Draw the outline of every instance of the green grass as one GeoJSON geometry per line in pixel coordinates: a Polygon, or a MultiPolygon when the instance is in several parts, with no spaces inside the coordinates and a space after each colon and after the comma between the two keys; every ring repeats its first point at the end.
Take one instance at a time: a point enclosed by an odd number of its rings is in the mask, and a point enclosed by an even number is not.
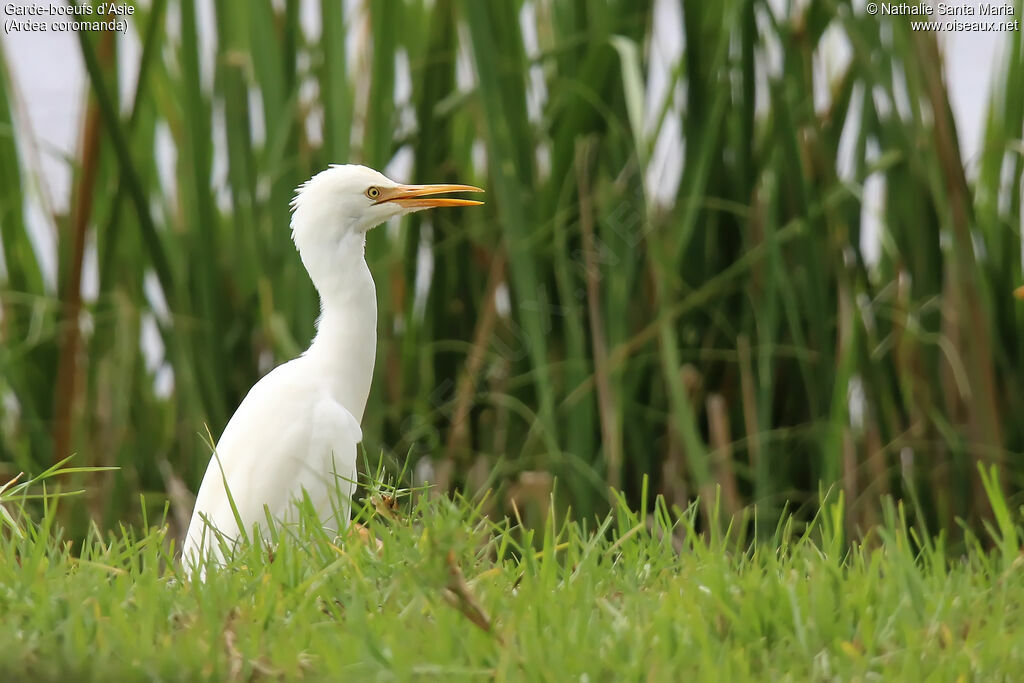
{"type": "Polygon", "coordinates": [[[1024,592],[1019,545],[1024,529],[1015,523],[988,475],[995,525],[989,529],[987,550],[969,533],[966,556],[950,554],[943,542],[920,531],[901,507],[885,504],[885,519],[862,544],[846,545],[842,497],[823,503],[817,516],[803,527],[789,517],[758,540],[748,540],[741,525],[724,534],[698,532],[696,508],[670,510],[659,496],[648,515],[633,513],[621,497],[604,520],[584,525],[550,518],[534,531],[514,522],[496,522],[481,514],[487,502],[421,495],[402,496],[394,507],[383,503],[381,488],[369,493],[357,516],[380,541],[379,549],[366,540],[333,538],[314,524],[273,531],[268,546],[249,546],[199,584],[174,565],[165,526],[103,534],[94,527],[82,543],[69,543],[55,525],[52,505],[35,524],[24,512],[21,492],[0,494],[25,534],[3,533],[0,549],[0,672],[5,680],[328,680],[373,679],[581,681],[678,680],[830,680],[985,681],[1014,679],[1024,665],[1024,592]]]}

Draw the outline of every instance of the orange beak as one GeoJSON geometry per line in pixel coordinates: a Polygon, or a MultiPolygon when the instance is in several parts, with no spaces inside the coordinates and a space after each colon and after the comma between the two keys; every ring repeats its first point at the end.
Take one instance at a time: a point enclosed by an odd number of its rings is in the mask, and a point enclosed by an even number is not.
{"type": "Polygon", "coordinates": [[[484,190],[473,186],[450,184],[433,184],[429,185],[401,185],[391,188],[381,188],[381,195],[374,204],[393,202],[407,208],[425,208],[471,206],[479,205],[484,202],[463,199],[435,197],[431,195],[452,192],[483,192],[484,190]]]}
{"type": "Polygon", "coordinates": [[[1014,295],[1019,299],[1020,299],[1024,300],[1024,286],[1020,286],[1022,287],[1018,287],[1014,292],[1014,295]]]}

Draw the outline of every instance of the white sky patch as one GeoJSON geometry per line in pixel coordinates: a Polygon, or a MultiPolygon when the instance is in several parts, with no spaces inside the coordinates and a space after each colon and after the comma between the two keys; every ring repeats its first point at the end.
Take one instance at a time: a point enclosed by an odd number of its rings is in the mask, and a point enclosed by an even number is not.
{"type": "Polygon", "coordinates": [[[213,103],[212,112],[213,118],[211,127],[213,147],[213,151],[211,167],[211,183],[214,190],[216,203],[219,209],[224,212],[230,212],[232,208],[231,195],[228,179],[229,164],[225,106],[222,100],[217,100],[213,103]]]}
{"type": "Polygon", "coordinates": [[[414,466],[414,481],[417,486],[423,483],[436,483],[435,474],[436,474],[434,464],[430,457],[420,457],[414,466]]]}
{"type": "Polygon", "coordinates": [[[540,48],[537,27],[537,18],[536,7],[533,2],[524,2],[518,17],[526,56],[532,63],[528,71],[526,89],[526,100],[527,112],[530,122],[536,124],[540,122],[548,96],[542,68],[536,61],[540,55],[540,48]]]}
{"type": "Polygon", "coordinates": [[[487,170],[487,162],[488,162],[486,146],[483,140],[478,138],[473,141],[471,148],[471,158],[474,174],[484,175],[487,170]]]}
{"type": "Polygon", "coordinates": [[[891,115],[893,108],[889,95],[885,89],[878,85],[872,87],[872,97],[875,110],[879,119],[885,119],[891,115]]]}
{"type": "Polygon", "coordinates": [[[165,348],[154,314],[145,311],[140,318],[140,346],[146,370],[150,373],[155,373],[164,362],[165,348]]]}
{"type": "Polygon", "coordinates": [[[685,145],[681,127],[683,88],[681,83],[673,83],[673,73],[683,55],[683,17],[679,0],[656,0],[649,53],[643,136],[645,142],[653,137],[655,141],[644,176],[645,193],[654,202],[663,206],[672,205],[682,176],[685,145]],[[667,100],[673,101],[667,114],[658,129],[659,119],[667,100]]]}
{"type": "Polygon", "coordinates": [[[266,134],[265,119],[262,96],[260,90],[255,87],[250,87],[248,91],[248,101],[250,116],[250,130],[251,140],[254,146],[258,147],[264,145],[266,138],[266,134]]]}
{"type": "Polygon", "coordinates": [[[322,34],[320,7],[320,2],[313,0],[301,0],[299,6],[299,22],[303,33],[308,40],[312,43],[318,42],[322,34]]]}
{"type": "MultiPolygon", "coordinates": [[[[64,32],[27,33],[14,32],[4,35],[2,46],[13,84],[11,98],[18,131],[17,139],[20,155],[26,165],[42,178],[36,189],[42,196],[41,203],[58,213],[65,213],[70,205],[71,169],[66,158],[75,158],[83,112],[87,80],[75,35],[64,32]]],[[[23,184],[27,191],[31,184],[23,177],[23,184]]]]}
{"type": "Polygon", "coordinates": [[[551,152],[550,145],[545,142],[540,142],[535,149],[535,160],[537,167],[537,171],[538,181],[546,180],[550,176],[551,166],[551,152]]]}
{"type": "Polygon", "coordinates": [[[270,349],[264,348],[259,353],[257,361],[257,368],[258,372],[261,377],[269,373],[276,366],[273,352],[270,349]]]}
{"type": "Polygon", "coordinates": [[[511,306],[510,291],[507,282],[502,281],[495,289],[494,296],[495,309],[500,318],[508,318],[511,313],[511,306]]]}
{"type": "MultiPolygon", "coordinates": [[[[463,22],[459,22],[457,27],[458,43],[455,64],[455,76],[456,88],[459,92],[466,93],[476,88],[478,80],[471,54],[471,38],[467,27],[463,22]]],[[[486,146],[482,139],[476,138],[471,145],[471,161],[473,173],[482,176],[486,174],[488,161],[486,146]]]]}
{"type": "MultiPolygon", "coordinates": [[[[783,49],[776,32],[772,28],[771,16],[766,9],[759,7],[755,14],[755,22],[760,40],[755,55],[755,113],[758,117],[768,113],[768,104],[770,100],[768,93],[768,85],[770,80],[779,78],[782,74],[783,58],[783,49]]],[[[785,21],[785,11],[781,6],[785,0],[773,0],[768,4],[772,6],[771,12],[778,21],[785,21]]]]}
{"type": "Polygon", "coordinates": [[[398,115],[398,130],[394,133],[399,137],[412,134],[417,128],[416,114],[412,102],[413,89],[410,63],[408,54],[404,48],[399,48],[395,55],[395,70],[394,99],[398,115]]]}
{"type": "Polygon", "coordinates": [[[93,316],[88,308],[83,307],[79,312],[78,321],[79,329],[84,340],[88,341],[92,336],[95,328],[93,316]]]}
{"type": "Polygon", "coordinates": [[[368,3],[360,2],[353,7],[346,3],[346,60],[348,75],[351,81],[353,104],[353,113],[350,132],[350,148],[355,155],[363,150],[363,140],[365,132],[365,120],[370,94],[370,78],[366,75],[372,73],[372,41],[368,3]]]}
{"type": "Polygon", "coordinates": [[[305,119],[305,126],[306,134],[312,147],[321,147],[323,144],[323,139],[324,121],[325,117],[323,108],[317,100],[308,109],[307,115],[305,119]]]}
{"type": "Polygon", "coordinates": [[[368,9],[364,0],[344,0],[344,19],[346,31],[346,42],[345,47],[347,71],[350,78],[360,73],[367,73],[364,62],[369,53],[370,31],[368,9]]]}
{"type": "MultiPolygon", "coordinates": [[[[887,183],[882,173],[876,172],[868,176],[863,183],[862,194],[860,246],[861,253],[865,263],[870,268],[877,264],[881,255],[882,236],[886,226],[884,221],[887,183]]],[[[873,140],[869,140],[866,145],[865,154],[869,165],[878,159],[879,152],[877,143],[873,140]]]]}
{"type": "MultiPolygon", "coordinates": [[[[1017,158],[1024,150],[1023,146],[1020,151],[1014,152],[1010,151],[1004,152],[1003,158],[1000,171],[1000,180],[997,200],[998,211],[1003,214],[1008,214],[1011,209],[1011,203],[1013,196],[1017,189],[1014,185],[1014,179],[1013,174],[1017,158]]],[[[1024,199],[1024,185],[1019,189],[1021,198],[1024,199]]]]}
{"type": "Polygon", "coordinates": [[[939,233],[939,242],[940,250],[947,253],[951,250],[953,245],[951,232],[947,229],[941,229],[939,233]]]}
{"type": "Polygon", "coordinates": [[[176,205],[177,188],[175,173],[175,168],[177,161],[177,147],[167,123],[163,120],[158,120],[155,125],[154,136],[154,155],[161,194],[163,195],[165,206],[172,207],[176,205]]]}
{"type": "Polygon", "coordinates": [[[772,48],[772,37],[764,32],[767,22],[763,20],[764,12],[760,11],[755,13],[755,23],[762,39],[770,43],[766,46],[762,46],[759,42],[755,47],[754,74],[754,112],[755,118],[764,117],[769,111],[770,98],[768,80],[769,76],[764,54],[772,48]]]}
{"type": "MultiPolygon", "coordinates": [[[[909,91],[906,81],[906,75],[902,68],[897,69],[893,68],[893,93],[895,107],[898,114],[902,120],[911,120],[913,116],[913,109],[911,103],[909,91]]],[[[922,117],[927,118],[929,110],[926,109],[922,110],[922,117]]]]}
{"type": "Polygon", "coordinates": [[[434,237],[433,224],[428,220],[424,220],[421,226],[419,243],[417,247],[416,264],[414,283],[413,318],[418,321],[422,320],[431,286],[434,269],[434,256],[432,248],[434,237]]]}
{"type": "MultiPolygon", "coordinates": [[[[540,52],[536,3],[529,1],[523,5],[519,15],[519,19],[525,54],[532,63],[528,70],[526,88],[526,103],[528,120],[536,127],[541,123],[544,108],[549,100],[543,69],[539,62],[540,52]]],[[[550,143],[540,139],[535,148],[535,158],[538,180],[546,180],[550,174],[551,164],[550,143]]]]}
{"type": "Polygon", "coordinates": [[[991,100],[993,78],[1003,74],[1003,70],[992,66],[1005,64],[1007,41],[1020,33],[994,34],[982,32],[957,32],[943,31],[938,34],[940,48],[944,54],[944,69],[950,93],[951,105],[957,125],[959,144],[966,171],[969,179],[976,178],[983,137],[986,113],[991,100]]]}
{"type": "MultiPolygon", "coordinates": [[[[886,185],[883,173],[876,173],[869,175],[861,186],[855,174],[855,159],[856,145],[861,132],[862,122],[860,113],[862,109],[865,90],[860,83],[854,85],[851,95],[847,118],[844,124],[837,151],[836,174],[841,181],[859,186],[862,204],[860,218],[860,252],[867,268],[877,265],[881,255],[881,241],[884,224],[885,193],[886,185]]],[[[879,154],[877,144],[869,140],[866,147],[867,164],[876,161],[879,154]]]]}
{"type": "Polygon", "coordinates": [[[859,434],[863,432],[866,410],[867,412],[867,402],[862,381],[860,375],[855,375],[848,381],[847,391],[848,411],[849,423],[855,434],[859,434]]]}
{"type": "Polygon", "coordinates": [[[845,182],[854,182],[855,164],[854,155],[862,124],[860,113],[863,107],[864,89],[862,84],[856,83],[853,87],[850,98],[849,114],[844,122],[838,145],[836,163],[836,172],[839,179],[845,182]]]}
{"type": "Polygon", "coordinates": [[[170,47],[180,44],[181,32],[181,27],[180,6],[176,3],[172,3],[166,8],[164,19],[165,40],[164,55],[166,59],[171,53],[170,47]]]}
{"type": "Polygon", "coordinates": [[[141,44],[137,34],[134,22],[128,22],[128,31],[124,34],[117,34],[117,55],[119,78],[119,94],[121,106],[121,114],[126,117],[130,115],[131,110],[138,84],[138,78],[141,65],[141,44]]]}
{"type": "Polygon", "coordinates": [[[456,87],[461,92],[467,92],[475,88],[478,82],[473,61],[470,54],[472,42],[468,29],[463,22],[459,22],[457,29],[458,39],[458,46],[456,52],[456,87]]]}
{"type": "Polygon", "coordinates": [[[386,176],[398,182],[412,182],[411,177],[413,170],[415,159],[413,148],[409,145],[404,145],[398,149],[383,171],[386,176]]]}
{"type": "Polygon", "coordinates": [[[2,405],[2,411],[0,411],[0,429],[2,433],[9,434],[13,433],[17,429],[21,415],[21,408],[17,398],[12,391],[7,391],[0,394],[0,405],[2,405]]]}
{"type": "Polygon", "coordinates": [[[166,360],[166,351],[157,322],[158,318],[168,325],[170,318],[169,311],[161,288],[155,274],[148,270],[144,277],[143,284],[144,293],[151,306],[152,311],[143,312],[140,317],[140,338],[139,343],[145,366],[148,372],[154,375],[154,393],[159,398],[166,398],[173,393],[175,383],[173,369],[166,360]]]}
{"type": "Polygon", "coordinates": [[[217,38],[216,33],[217,20],[215,8],[215,0],[200,0],[196,3],[195,10],[196,29],[199,47],[199,59],[200,85],[204,93],[212,93],[216,63],[217,38]]]}
{"type": "Polygon", "coordinates": [[[169,398],[173,394],[175,383],[173,368],[167,363],[163,363],[159,368],[156,373],[153,386],[155,397],[163,399],[169,398]]]}
{"type": "Polygon", "coordinates": [[[320,91],[319,82],[312,70],[311,58],[309,52],[305,50],[299,50],[296,59],[297,73],[303,76],[298,87],[298,99],[300,111],[305,111],[306,115],[303,122],[307,137],[312,147],[321,147],[323,140],[323,112],[320,100],[320,91]]]}
{"type": "Polygon", "coordinates": [[[95,230],[90,230],[87,234],[83,252],[82,273],[80,287],[80,294],[84,302],[90,302],[95,301],[99,293],[99,274],[98,253],[95,230]]]}
{"type": "Polygon", "coordinates": [[[157,277],[153,271],[147,270],[144,276],[143,285],[143,292],[152,309],[161,322],[167,323],[170,322],[170,311],[160,283],[157,277]]]}
{"type": "Polygon", "coordinates": [[[845,33],[837,22],[833,21],[825,31],[812,59],[814,72],[814,93],[815,111],[820,114],[826,112],[832,103],[832,89],[849,67],[852,57],[852,47],[845,33]]]}

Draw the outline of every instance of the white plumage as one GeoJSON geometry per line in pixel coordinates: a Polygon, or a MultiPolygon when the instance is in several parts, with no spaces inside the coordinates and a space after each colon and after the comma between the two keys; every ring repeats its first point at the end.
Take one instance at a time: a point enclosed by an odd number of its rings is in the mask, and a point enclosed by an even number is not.
{"type": "Polygon", "coordinates": [[[241,536],[225,488],[226,483],[246,531],[266,524],[265,505],[275,519],[294,521],[296,511],[293,503],[307,493],[324,525],[338,530],[348,522],[348,504],[356,477],[356,448],[362,437],[360,425],[370,387],[375,356],[377,311],[374,283],[364,258],[365,236],[370,229],[395,216],[431,207],[476,205],[477,201],[432,197],[441,192],[482,190],[464,185],[402,185],[369,168],[354,165],[332,166],[300,186],[293,202],[292,237],[322,302],[315,340],[303,355],[277,367],[254,385],[225,427],[200,487],[181,556],[186,566],[198,564],[204,555],[221,560],[218,538],[207,523],[232,543],[241,536]],[[341,492],[342,508],[335,513],[336,486],[341,492]]]}

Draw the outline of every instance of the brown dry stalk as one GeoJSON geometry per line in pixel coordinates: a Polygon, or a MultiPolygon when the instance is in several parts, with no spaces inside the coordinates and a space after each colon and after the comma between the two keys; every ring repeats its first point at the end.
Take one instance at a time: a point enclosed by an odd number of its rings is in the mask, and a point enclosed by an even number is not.
{"type": "Polygon", "coordinates": [[[254,670],[248,680],[255,678],[257,674],[268,677],[279,677],[281,672],[272,667],[265,656],[261,656],[255,659],[249,659],[238,649],[237,644],[238,637],[235,628],[235,623],[240,616],[239,610],[235,607],[229,614],[223,631],[224,645],[228,660],[228,680],[233,681],[241,680],[244,667],[246,663],[250,664],[254,670]]]}
{"type": "MultiPolygon", "coordinates": [[[[942,61],[934,36],[915,35],[914,45],[919,55],[935,122],[935,145],[950,206],[954,240],[951,276],[954,280],[944,294],[950,295],[947,304],[954,307],[963,334],[960,352],[965,358],[969,374],[971,398],[967,405],[970,440],[977,445],[972,454],[978,462],[994,462],[999,470],[1003,470],[1002,439],[990,338],[990,327],[978,302],[983,300],[977,278],[975,253],[971,236],[970,193],[964,173],[954,121],[942,75],[942,61]]],[[[978,518],[990,518],[991,514],[980,478],[974,477],[974,515],[978,518]]],[[[1004,483],[1008,479],[1002,471],[998,480],[1004,483]]]]}
{"type": "Polygon", "coordinates": [[[383,549],[383,542],[379,539],[365,526],[357,522],[353,521],[350,525],[347,534],[348,540],[363,543],[375,549],[379,554],[383,549]]]}
{"type": "Polygon", "coordinates": [[[601,296],[599,267],[597,263],[595,247],[595,225],[588,172],[588,163],[593,143],[580,143],[576,151],[576,165],[580,212],[580,222],[585,269],[588,315],[591,337],[601,432],[607,463],[607,484],[617,491],[621,486],[621,474],[623,459],[620,427],[608,370],[608,352],[600,303],[601,296]]]}
{"type": "Polygon", "coordinates": [[[742,504],[732,466],[732,453],[731,432],[726,401],[720,394],[712,393],[708,397],[706,402],[708,417],[710,441],[713,448],[711,459],[715,477],[721,489],[722,504],[727,515],[731,518],[740,512],[742,504]]]}
{"type": "Polygon", "coordinates": [[[464,578],[463,574],[456,561],[453,551],[449,551],[446,557],[449,575],[448,585],[442,592],[445,601],[464,615],[476,626],[487,633],[492,633],[499,642],[503,642],[501,636],[492,631],[492,622],[474,595],[464,578]]]}
{"type": "MultiPolygon", "coordinates": [[[[81,336],[79,325],[81,306],[81,282],[87,229],[91,214],[98,172],[101,129],[100,110],[95,98],[90,98],[82,136],[81,167],[72,216],[68,228],[71,233],[64,237],[71,242],[71,252],[61,297],[63,319],[59,329],[59,347],[54,402],[53,444],[53,461],[58,462],[71,452],[71,429],[78,371],[78,359],[81,336]]],[[[109,61],[112,51],[112,33],[107,32],[100,38],[97,55],[101,62],[109,61]]]]}
{"type": "Polygon", "coordinates": [[[467,359],[465,369],[458,381],[453,415],[446,448],[448,459],[454,458],[457,452],[464,452],[468,447],[469,423],[469,412],[472,406],[474,394],[486,355],[487,346],[493,334],[497,319],[495,292],[504,279],[506,258],[504,249],[499,248],[492,258],[485,294],[482,302],[483,308],[477,322],[471,350],[467,359]]]}
{"type": "Polygon", "coordinates": [[[749,465],[752,472],[756,472],[761,455],[761,447],[758,423],[756,394],[754,386],[753,368],[751,350],[748,337],[740,334],[737,339],[737,350],[739,361],[743,415],[745,428],[748,438],[748,449],[749,465]]]}

